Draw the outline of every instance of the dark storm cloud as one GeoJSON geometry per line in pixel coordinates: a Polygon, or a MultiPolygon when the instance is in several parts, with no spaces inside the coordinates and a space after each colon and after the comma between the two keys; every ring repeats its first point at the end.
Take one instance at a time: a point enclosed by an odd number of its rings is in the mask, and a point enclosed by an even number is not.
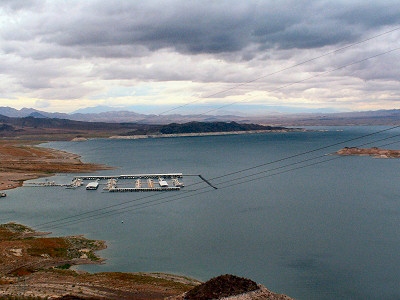
{"type": "MultiPolygon", "coordinates": [[[[140,56],[135,50],[141,46],[151,51],[167,48],[186,54],[199,54],[203,53],[216,54],[236,53],[245,58],[248,46],[256,46],[257,51],[261,52],[271,48],[280,49],[289,49],[296,48],[309,49],[355,41],[363,35],[381,27],[400,23],[400,7],[396,1],[303,1],[188,1],[141,1],[91,1],[77,2],[73,1],[51,6],[47,12],[43,11],[36,19],[24,20],[16,26],[22,26],[25,34],[18,33],[21,28],[10,27],[8,31],[3,31],[3,36],[10,40],[17,39],[19,35],[26,38],[27,31],[32,39],[37,38],[46,44],[78,49],[76,55],[114,57],[140,56]]],[[[23,5],[24,1],[6,1],[11,5],[17,7],[23,5]]],[[[49,56],[53,56],[52,51],[61,51],[50,47],[49,56]]],[[[38,13],[32,10],[33,17],[38,13]]],[[[254,55],[247,55],[250,60],[254,55]]]]}
{"type": "MultiPolygon", "coordinates": [[[[290,100],[294,103],[308,102],[346,103],[362,101],[365,109],[369,100],[377,107],[381,98],[392,101],[398,94],[398,83],[400,64],[397,53],[393,53],[299,84],[288,86],[273,93],[265,92],[315,75],[400,46],[399,41],[400,30],[316,60],[310,60],[336,48],[392,30],[400,25],[400,5],[397,0],[369,1],[316,0],[312,1],[277,0],[219,1],[165,0],[161,1],[101,0],[0,0],[0,77],[0,92],[11,98],[16,95],[27,98],[53,100],[80,99],[107,94],[107,90],[120,86],[142,85],[151,87],[163,102],[183,101],[180,92],[196,97],[232,87],[232,83],[241,83],[258,78],[253,82],[219,95],[221,100],[239,95],[249,95],[260,103],[267,98],[273,103],[290,100]],[[300,65],[286,72],[277,72],[296,64],[300,65]],[[264,76],[275,71],[275,76],[264,76]]],[[[132,96],[120,101],[133,101],[139,97],[132,96]]],[[[38,101],[37,106],[46,105],[38,101]]]]}

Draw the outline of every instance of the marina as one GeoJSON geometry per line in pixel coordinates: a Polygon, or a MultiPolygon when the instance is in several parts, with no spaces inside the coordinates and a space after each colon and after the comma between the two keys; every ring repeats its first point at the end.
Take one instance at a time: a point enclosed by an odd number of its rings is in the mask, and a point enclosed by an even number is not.
{"type": "Polygon", "coordinates": [[[139,188],[133,187],[135,188],[114,188],[109,190],[109,192],[141,192],[160,191],[178,191],[182,188],[178,187],[161,187],[143,188],[144,187],[139,188]]]}
{"type": "Polygon", "coordinates": [[[173,178],[182,178],[184,174],[180,173],[166,173],[164,174],[141,174],[119,175],[95,175],[79,176],[75,176],[74,179],[89,180],[93,180],[100,179],[98,180],[118,179],[146,179],[153,178],[151,179],[166,178],[168,179],[173,178]]]}
{"type": "Polygon", "coordinates": [[[100,185],[104,185],[103,190],[109,192],[149,192],[154,191],[158,192],[163,191],[178,191],[185,185],[177,178],[183,178],[183,173],[166,173],[164,174],[142,174],[120,175],[99,175],[79,176],[75,176],[70,183],[58,183],[54,181],[37,182],[27,183],[24,186],[31,187],[64,187],[68,189],[75,189],[81,187],[84,183],[84,181],[89,181],[86,185],[86,190],[94,191],[98,189],[100,185]],[[101,183],[102,180],[107,180],[107,183],[101,183]],[[134,180],[133,184],[131,180],[134,180]]]}

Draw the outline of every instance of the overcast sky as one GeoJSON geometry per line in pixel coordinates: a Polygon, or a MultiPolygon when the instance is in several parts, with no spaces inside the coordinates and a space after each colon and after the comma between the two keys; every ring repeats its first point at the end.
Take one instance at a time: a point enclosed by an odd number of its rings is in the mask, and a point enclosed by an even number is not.
{"type": "Polygon", "coordinates": [[[102,105],[121,107],[139,105],[177,105],[199,100],[196,104],[219,105],[239,101],[248,104],[274,106],[289,106],[307,109],[330,108],[343,111],[400,108],[400,49],[329,73],[323,73],[400,47],[400,29],[346,49],[270,76],[266,75],[319,56],[328,52],[381,34],[400,27],[400,1],[392,1],[338,1],[253,1],[249,0],[209,1],[172,0],[168,1],[119,1],[0,0],[0,106],[10,106],[15,108],[32,107],[47,111],[70,112],[83,107],[102,105]],[[263,77],[244,86],[239,84],[263,77]],[[293,83],[313,77],[298,84],[293,83]],[[221,91],[227,92],[208,97],[221,91]]]}

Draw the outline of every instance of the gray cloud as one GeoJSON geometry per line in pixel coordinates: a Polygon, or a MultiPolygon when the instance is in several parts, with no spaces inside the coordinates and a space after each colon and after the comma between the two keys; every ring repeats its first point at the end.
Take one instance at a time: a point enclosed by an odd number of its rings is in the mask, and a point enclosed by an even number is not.
{"type": "MultiPolygon", "coordinates": [[[[261,52],[271,48],[291,49],[295,48],[308,49],[354,41],[372,30],[388,25],[398,24],[400,20],[400,6],[394,1],[373,2],[369,1],[337,1],[333,2],[321,1],[295,1],[291,0],[279,1],[171,1],[148,1],[139,3],[135,1],[87,1],[81,2],[71,1],[49,5],[47,10],[33,11],[31,19],[25,19],[3,31],[2,36],[8,40],[25,40],[28,36],[50,45],[58,45],[58,52],[63,47],[78,48],[83,55],[110,57],[134,57],[138,55],[134,49],[144,47],[151,51],[167,48],[186,54],[204,54],[237,53],[244,57],[243,51],[250,45],[256,45],[261,52]]],[[[25,1],[7,1],[8,6],[21,7],[25,1]]]]}
{"type": "Polygon", "coordinates": [[[29,9],[42,7],[43,2],[40,2],[40,0],[2,0],[0,3],[0,8],[11,11],[16,11],[24,9],[29,9]]]}
{"type": "MultiPolygon", "coordinates": [[[[17,94],[21,97],[50,100],[42,103],[51,103],[51,99],[81,99],[103,95],[114,86],[129,86],[139,83],[156,83],[181,82],[192,86],[184,91],[189,95],[204,96],[268,74],[320,55],[334,49],[378,34],[400,25],[400,5],[397,0],[369,1],[334,1],[318,0],[314,1],[272,0],[189,1],[185,0],[113,1],[97,0],[77,1],[5,0],[0,2],[0,59],[1,93],[11,98],[17,94]]],[[[291,101],[299,103],[303,100],[330,103],[369,102],[379,105],[379,96],[391,102],[399,95],[400,62],[397,52],[344,69],[317,79],[294,85],[272,93],[266,93],[276,88],[399,46],[399,31],[354,48],[325,57],[271,77],[266,77],[251,84],[241,86],[219,95],[214,100],[255,93],[261,104],[264,98],[272,101],[291,101]]],[[[169,100],[180,94],[169,90],[169,100]]]]}

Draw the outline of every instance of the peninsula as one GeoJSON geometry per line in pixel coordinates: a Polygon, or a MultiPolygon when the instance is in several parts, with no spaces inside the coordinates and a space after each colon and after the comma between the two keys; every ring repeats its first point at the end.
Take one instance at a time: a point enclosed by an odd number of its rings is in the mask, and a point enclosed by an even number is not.
{"type": "Polygon", "coordinates": [[[15,188],[21,186],[24,180],[27,180],[50,176],[56,173],[70,173],[89,172],[99,170],[112,169],[106,166],[97,164],[83,163],[78,155],[54,149],[39,147],[37,146],[38,142],[32,141],[10,140],[1,140],[0,147],[0,190],[6,190],[15,188]]]}
{"type": "Polygon", "coordinates": [[[44,237],[47,233],[37,232],[30,228],[16,223],[0,224],[0,298],[16,296],[23,297],[17,299],[28,299],[24,297],[40,297],[40,299],[65,297],[70,294],[70,299],[104,299],[159,299],[180,294],[191,289],[200,283],[199,281],[180,276],[156,273],[132,273],[106,272],[93,274],[71,270],[70,266],[82,264],[96,264],[104,262],[94,252],[106,248],[105,242],[87,239],[82,236],[50,237],[44,237]]]}
{"type": "Polygon", "coordinates": [[[346,147],[343,148],[336,152],[336,154],[346,156],[371,156],[377,158],[400,158],[400,150],[391,150],[383,149],[375,147],[369,148],[368,148],[346,147]]]}
{"type": "Polygon", "coordinates": [[[257,284],[251,280],[228,274],[219,276],[204,283],[183,276],[161,273],[129,273],[113,272],[91,273],[80,271],[70,270],[70,266],[82,264],[98,264],[104,262],[95,252],[106,248],[105,242],[97,240],[89,240],[82,236],[50,237],[44,237],[50,233],[37,232],[26,226],[15,223],[0,224],[0,298],[21,297],[11,299],[49,299],[127,299],[168,299],[172,300],[195,299],[229,299],[244,300],[251,299],[290,300],[288,296],[271,292],[262,285],[257,284]]]}

